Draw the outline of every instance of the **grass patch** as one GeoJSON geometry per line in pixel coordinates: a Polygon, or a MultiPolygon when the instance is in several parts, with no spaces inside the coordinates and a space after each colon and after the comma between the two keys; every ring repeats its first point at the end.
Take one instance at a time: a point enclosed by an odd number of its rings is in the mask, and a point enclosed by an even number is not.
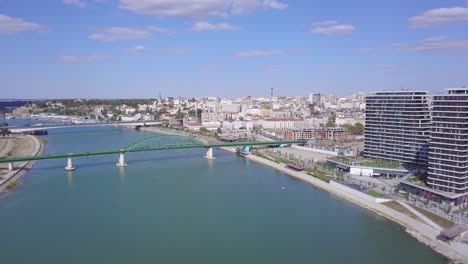
{"type": "Polygon", "coordinates": [[[268,160],[273,161],[277,163],[279,163],[279,162],[264,154],[259,152],[252,152],[253,155],[263,158],[268,160]]]}
{"type": "Polygon", "coordinates": [[[6,187],[6,191],[7,189],[8,191],[13,189],[17,187],[17,183],[13,182],[9,183],[6,187]]]}
{"type": "Polygon", "coordinates": [[[308,175],[312,176],[321,180],[328,183],[331,182],[329,181],[334,179],[334,178],[328,174],[322,171],[317,169],[318,168],[306,168],[305,170],[308,175]]]}
{"type": "Polygon", "coordinates": [[[329,159],[344,163],[350,163],[352,161],[356,160],[356,158],[344,156],[336,156],[338,157],[333,157],[329,159]]]}
{"type": "Polygon", "coordinates": [[[369,167],[387,168],[394,169],[404,169],[401,165],[400,163],[396,162],[385,161],[373,160],[367,160],[359,163],[360,166],[369,167]]]}
{"type": "Polygon", "coordinates": [[[42,144],[46,145],[48,142],[48,140],[42,137],[38,137],[38,138],[42,143],[42,144]]]}
{"type": "Polygon", "coordinates": [[[281,163],[287,164],[291,162],[287,159],[279,157],[274,157],[276,162],[281,163]]]}
{"type": "Polygon", "coordinates": [[[335,178],[328,176],[323,176],[315,175],[311,173],[307,172],[307,174],[318,179],[323,181],[327,183],[331,183],[329,182],[335,178]]]}
{"type": "Polygon", "coordinates": [[[422,220],[413,213],[395,201],[391,201],[382,203],[380,203],[394,210],[404,214],[416,220],[420,221],[422,220]]]}
{"type": "Polygon", "coordinates": [[[449,228],[455,225],[454,223],[448,220],[430,212],[420,208],[412,206],[415,209],[419,212],[424,215],[437,224],[444,228],[449,228]]]}
{"type": "Polygon", "coordinates": [[[382,194],[372,190],[369,190],[367,193],[367,194],[376,198],[387,198],[382,194]]]}
{"type": "Polygon", "coordinates": [[[312,167],[311,168],[307,168],[305,169],[307,173],[308,172],[314,174],[314,175],[323,176],[327,175],[326,173],[316,168],[312,167]]]}
{"type": "Polygon", "coordinates": [[[421,181],[419,176],[412,175],[410,176],[405,180],[407,181],[414,184],[419,185],[417,186],[422,186],[422,187],[426,186],[424,182],[422,180],[421,181]]]}

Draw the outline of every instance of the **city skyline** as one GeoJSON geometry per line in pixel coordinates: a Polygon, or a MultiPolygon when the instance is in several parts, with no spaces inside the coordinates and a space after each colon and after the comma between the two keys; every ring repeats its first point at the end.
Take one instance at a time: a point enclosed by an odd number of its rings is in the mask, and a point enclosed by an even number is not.
{"type": "Polygon", "coordinates": [[[452,87],[460,87],[468,83],[466,72],[467,62],[459,57],[468,55],[468,40],[463,34],[468,27],[468,3],[462,0],[440,1],[425,1],[381,3],[362,1],[347,3],[332,1],[321,3],[311,3],[307,1],[234,1],[212,0],[208,1],[126,0],[65,0],[35,2],[3,0],[0,4],[0,32],[2,97],[14,99],[47,98],[133,98],[156,97],[160,92],[167,96],[197,97],[215,95],[230,97],[248,96],[268,97],[272,86],[276,95],[307,95],[312,92],[341,96],[362,91],[366,93],[377,90],[427,90],[431,95],[452,87]]]}

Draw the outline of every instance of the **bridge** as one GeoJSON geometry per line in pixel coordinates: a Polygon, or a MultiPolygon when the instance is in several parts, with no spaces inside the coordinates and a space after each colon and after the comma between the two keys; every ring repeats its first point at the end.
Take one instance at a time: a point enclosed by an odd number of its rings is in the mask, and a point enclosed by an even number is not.
{"type": "Polygon", "coordinates": [[[255,142],[216,143],[206,143],[196,138],[177,135],[158,135],[138,141],[121,149],[105,151],[71,153],[18,157],[12,158],[0,159],[0,163],[8,163],[8,167],[10,171],[14,170],[14,163],[23,162],[43,160],[62,159],[67,159],[65,170],[71,171],[75,169],[72,158],[95,156],[112,155],[118,155],[119,157],[116,165],[120,167],[124,167],[128,165],[125,161],[125,153],[143,152],[169,150],[184,149],[206,149],[206,153],[205,158],[210,159],[215,159],[213,152],[213,148],[234,147],[243,147],[243,153],[248,155],[252,146],[280,147],[285,145],[296,144],[304,144],[308,141],[277,141],[255,142]],[[167,141],[171,140],[179,141],[171,144],[167,141]]]}
{"type": "Polygon", "coordinates": [[[93,127],[117,126],[147,126],[160,125],[164,123],[163,121],[132,121],[130,122],[121,122],[99,123],[90,123],[74,124],[76,123],[70,124],[56,124],[42,125],[20,126],[11,126],[7,128],[12,132],[10,133],[20,133],[33,131],[44,130],[56,129],[65,128],[70,128],[93,127]]]}

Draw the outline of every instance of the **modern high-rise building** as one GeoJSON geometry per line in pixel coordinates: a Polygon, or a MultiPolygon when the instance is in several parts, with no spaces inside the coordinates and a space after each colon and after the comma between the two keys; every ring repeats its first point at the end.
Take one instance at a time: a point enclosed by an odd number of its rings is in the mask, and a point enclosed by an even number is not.
{"type": "Polygon", "coordinates": [[[434,189],[455,194],[462,194],[468,192],[468,88],[449,88],[446,94],[440,95],[435,95],[433,98],[431,134],[430,138],[428,176],[427,184],[434,189]]]}
{"type": "Polygon", "coordinates": [[[400,162],[409,169],[426,169],[428,158],[428,145],[431,122],[427,94],[425,91],[382,91],[366,97],[364,154],[366,157],[380,159],[391,160],[400,162]]]}

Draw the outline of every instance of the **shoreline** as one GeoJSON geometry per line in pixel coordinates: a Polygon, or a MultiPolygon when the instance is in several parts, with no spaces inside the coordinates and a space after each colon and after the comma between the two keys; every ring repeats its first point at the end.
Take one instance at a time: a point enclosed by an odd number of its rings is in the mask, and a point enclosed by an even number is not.
{"type": "MultiPolygon", "coordinates": [[[[352,203],[370,211],[391,221],[404,227],[406,232],[418,241],[423,244],[430,247],[431,249],[447,258],[454,263],[468,263],[468,245],[462,243],[457,241],[452,241],[450,245],[436,238],[440,232],[427,224],[416,220],[406,215],[384,205],[370,202],[354,195],[342,191],[329,184],[302,172],[298,172],[287,168],[284,164],[279,164],[254,155],[242,156],[247,159],[261,164],[282,172],[291,177],[298,179],[314,186],[315,187],[328,192],[344,200],[352,203]]],[[[183,135],[187,136],[187,134],[167,129],[153,127],[149,128],[142,128],[142,131],[171,135],[183,135]]],[[[222,149],[235,154],[235,149],[224,147],[222,149]]]]}
{"type": "MultiPolygon", "coordinates": [[[[11,191],[6,188],[12,183],[15,183],[22,177],[34,166],[37,161],[27,161],[29,162],[24,162],[16,165],[15,170],[8,172],[1,177],[5,179],[0,185],[0,194],[2,194],[11,191]]],[[[26,136],[31,139],[34,144],[34,148],[30,156],[34,156],[42,154],[45,148],[45,143],[37,137],[30,135],[26,136]]]]}

